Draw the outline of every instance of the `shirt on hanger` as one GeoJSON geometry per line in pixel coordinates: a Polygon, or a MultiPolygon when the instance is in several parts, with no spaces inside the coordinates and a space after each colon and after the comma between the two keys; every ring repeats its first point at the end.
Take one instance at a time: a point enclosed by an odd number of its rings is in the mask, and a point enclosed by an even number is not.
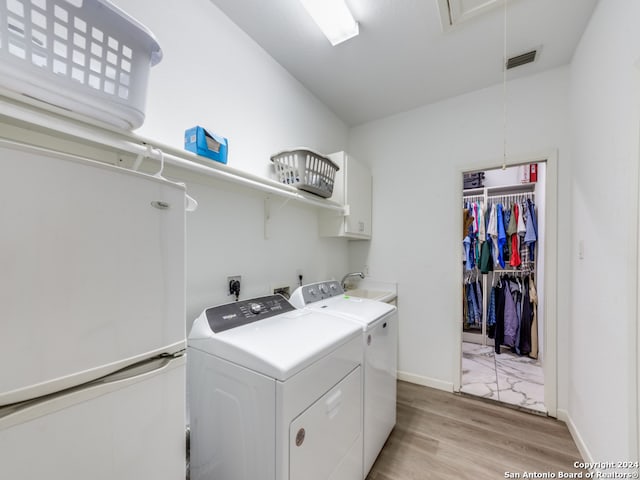
{"type": "Polygon", "coordinates": [[[535,217],[535,207],[533,203],[530,199],[527,199],[527,210],[526,227],[526,231],[524,239],[525,243],[529,246],[529,255],[530,261],[534,261],[535,245],[537,238],[537,227],[535,217]]]}
{"type": "Polygon", "coordinates": [[[496,205],[492,204],[490,213],[489,222],[487,229],[487,234],[491,240],[492,244],[491,252],[493,256],[493,264],[496,265],[498,264],[498,233],[496,205]]]}
{"type": "Polygon", "coordinates": [[[511,244],[511,252],[510,260],[509,264],[514,267],[520,266],[521,262],[519,251],[519,236],[517,232],[517,225],[519,221],[519,207],[516,202],[513,206],[513,212],[509,226],[508,232],[511,232],[510,236],[511,244]]]}
{"type": "Polygon", "coordinates": [[[504,219],[502,209],[502,204],[497,204],[497,227],[498,231],[497,242],[497,249],[498,247],[497,258],[498,262],[501,268],[505,268],[505,264],[503,256],[503,248],[506,242],[506,234],[504,226],[504,219]]]}

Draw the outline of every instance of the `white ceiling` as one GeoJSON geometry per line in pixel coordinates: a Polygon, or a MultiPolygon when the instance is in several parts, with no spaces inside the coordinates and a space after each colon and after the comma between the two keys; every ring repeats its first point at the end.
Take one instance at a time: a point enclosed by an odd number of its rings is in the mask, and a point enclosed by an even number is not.
{"type": "MultiPolygon", "coordinates": [[[[502,6],[443,31],[437,0],[346,0],[360,27],[360,35],[333,48],[297,0],[212,0],[224,13],[259,44],[268,53],[349,125],[356,125],[450,97],[502,82],[502,71],[504,10],[502,6]]],[[[507,57],[541,47],[536,62],[508,71],[508,79],[524,76],[569,63],[576,46],[598,0],[511,0],[507,10],[507,57]]]]}

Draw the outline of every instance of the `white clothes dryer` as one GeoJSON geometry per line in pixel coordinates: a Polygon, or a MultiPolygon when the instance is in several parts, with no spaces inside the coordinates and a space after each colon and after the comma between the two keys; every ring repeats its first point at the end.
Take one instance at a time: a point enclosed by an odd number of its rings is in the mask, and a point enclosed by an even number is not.
{"type": "Polygon", "coordinates": [[[396,422],[397,364],[398,327],[397,306],[373,300],[347,296],[338,281],[327,281],[307,285],[297,288],[291,296],[290,301],[296,308],[303,308],[317,312],[324,312],[359,325],[362,330],[363,366],[363,426],[364,432],[363,455],[363,479],[367,475],[384,445],[396,422]]]}
{"type": "Polygon", "coordinates": [[[231,480],[353,480],[362,478],[362,416],[361,329],[355,324],[349,324],[333,316],[309,310],[297,310],[279,294],[207,308],[194,323],[188,339],[187,358],[188,401],[190,406],[191,452],[190,468],[192,480],[218,479],[231,480]]]}

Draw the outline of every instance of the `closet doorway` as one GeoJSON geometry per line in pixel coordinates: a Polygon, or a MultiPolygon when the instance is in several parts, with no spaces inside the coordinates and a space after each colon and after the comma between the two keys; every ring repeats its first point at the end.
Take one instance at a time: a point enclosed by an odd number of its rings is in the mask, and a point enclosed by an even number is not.
{"type": "Polygon", "coordinates": [[[545,398],[545,302],[545,257],[547,177],[547,162],[538,162],[463,174],[462,199],[463,215],[462,236],[463,254],[461,295],[462,299],[462,316],[460,323],[462,334],[460,392],[517,407],[534,413],[546,415],[549,411],[545,398]]]}

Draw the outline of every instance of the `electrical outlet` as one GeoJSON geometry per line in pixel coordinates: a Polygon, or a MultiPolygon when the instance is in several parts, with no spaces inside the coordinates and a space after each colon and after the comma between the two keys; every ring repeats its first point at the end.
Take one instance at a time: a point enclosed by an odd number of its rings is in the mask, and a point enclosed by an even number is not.
{"type": "Polygon", "coordinates": [[[241,279],[241,275],[235,275],[233,276],[227,276],[226,287],[227,285],[227,295],[236,295],[237,293],[234,288],[235,284],[234,282],[238,281],[237,285],[238,293],[240,289],[241,279]]]}
{"type": "Polygon", "coordinates": [[[286,299],[290,299],[290,286],[286,285],[273,285],[272,288],[273,294],[279,294],[283,295],[286,299]]]}

